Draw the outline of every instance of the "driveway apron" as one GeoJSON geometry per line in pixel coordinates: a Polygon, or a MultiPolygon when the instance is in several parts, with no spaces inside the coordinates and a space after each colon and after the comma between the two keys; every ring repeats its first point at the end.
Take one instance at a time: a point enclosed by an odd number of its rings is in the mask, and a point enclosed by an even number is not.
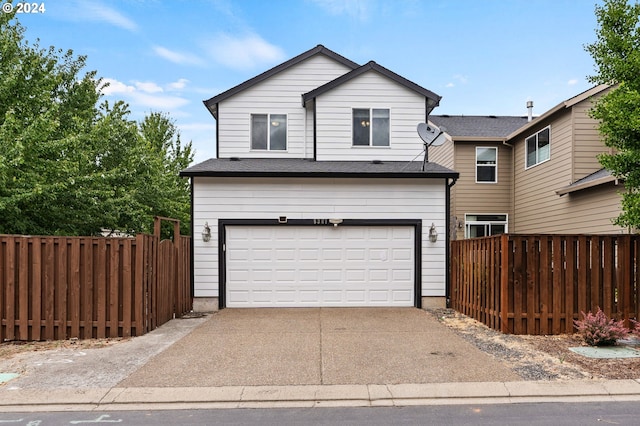
{"type": "Polygon", "coordinates": [[[171,387],[257,385],[380,384],[460,382],[512,381],[522,379],[506,365],[496,360],[462,339],[437,321],[430,313],[414,308],[297,308],[271,309],[225,309],[214,314],[202,325],[158,355],[119,384],[128,387],[171,387]]]}

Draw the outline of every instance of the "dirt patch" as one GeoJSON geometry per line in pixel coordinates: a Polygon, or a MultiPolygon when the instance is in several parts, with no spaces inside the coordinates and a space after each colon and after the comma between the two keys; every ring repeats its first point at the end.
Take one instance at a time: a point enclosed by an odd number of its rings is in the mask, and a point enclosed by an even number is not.
{"type": "Polygon", "coordinates": [[[520,336],[503,334],[493,330],[481,323],[464,315],[449,309],[428,310],[437,317],[440,322],[483,351],[509,364],[525,380],[548,380],[597,379],[640,379],[640,358],[608,359],[589,358],[570,351],[571,347],[587,346],[579,335],[537,336],[520,336]]]}
{"type": "Polygon", "coordinates": [[[55,341],[28,342],[18,341],[12,341],[0,343],[0,360],[12,358],[13,356],[24,353],[28,353],[67,349],[75,349],[80,350],[102,348],[114,345],[118,343],[130,340],[130,338],[107,338],[103,339],[91,339],[83,340],[75,339],[55,341]]]}

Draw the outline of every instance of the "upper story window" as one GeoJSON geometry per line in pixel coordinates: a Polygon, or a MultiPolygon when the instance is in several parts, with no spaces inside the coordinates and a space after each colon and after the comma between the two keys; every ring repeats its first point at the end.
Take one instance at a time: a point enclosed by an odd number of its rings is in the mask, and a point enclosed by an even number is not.
{"type": "Polygon", "coordinates": [[[550,159],[550,126],[525,139],[526,141],[526,168],[534,166],[550,159]]]}
{"type": "Polygon", "coordinates": [[[497,147],[476,147],[476,183],[497,183],[497,147]]]}
{"type": "Polygon", "coordinates": [[[386,147],[390,146],[390,116],[389,109],[353,109],[353,146],[375,146],[386,147]]]}
{"type": "Polygon", "coordinates": [[[283,151],[287,149],[287,116],[284,114],[251,114],[251,150],[270,150],[283,151]]]}

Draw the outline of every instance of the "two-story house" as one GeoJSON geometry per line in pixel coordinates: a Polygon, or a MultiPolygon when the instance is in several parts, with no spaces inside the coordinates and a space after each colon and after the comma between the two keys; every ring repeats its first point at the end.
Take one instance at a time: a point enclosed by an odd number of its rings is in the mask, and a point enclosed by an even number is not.
{"type": "Polygon", "coordinates": [[[357,64],[320,45],[204,102],[216,122],[217,157],[188,168],[180,174],[191,178],[192,198],[194,310],[206,310],[231,307],[401,306],[444,305],[447,294],[450,190],[459,174],[434,162],[422,163],[424,145],[416,131],[417,124],[426,121],[441,97],[373,62],[357,64]]]}
{"type": "Polygon", "coordinates": [[[447,130],[447,143],[430,149],[429,157],[438,163],[460,172],[460,178],[451,193],[452,238],[467,238],[504,233],[544,233],[567,234],[617,233],[629,231],[616,226],[611,221],[620,214],[620,191],[624,190],[623,185],[601,167],[597,159],[597,154],[610,151],[603,143],[597,129],[597,122],[587,115],[594,99],[608,90],[608,86],[597,86],[565,101],[535,118],[519,117],[429,116],[432,123],[447,130]]]}

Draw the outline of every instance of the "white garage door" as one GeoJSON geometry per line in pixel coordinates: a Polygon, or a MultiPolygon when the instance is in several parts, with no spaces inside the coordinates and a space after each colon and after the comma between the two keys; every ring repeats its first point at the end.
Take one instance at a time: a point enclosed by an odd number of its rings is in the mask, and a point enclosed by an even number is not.
{"type": "Polygon", "coordinates": [[[414,228],[409,226],[226,226],[226,281],[225,298],[227,307],[378,306],[414,306],[414,228]]]}

